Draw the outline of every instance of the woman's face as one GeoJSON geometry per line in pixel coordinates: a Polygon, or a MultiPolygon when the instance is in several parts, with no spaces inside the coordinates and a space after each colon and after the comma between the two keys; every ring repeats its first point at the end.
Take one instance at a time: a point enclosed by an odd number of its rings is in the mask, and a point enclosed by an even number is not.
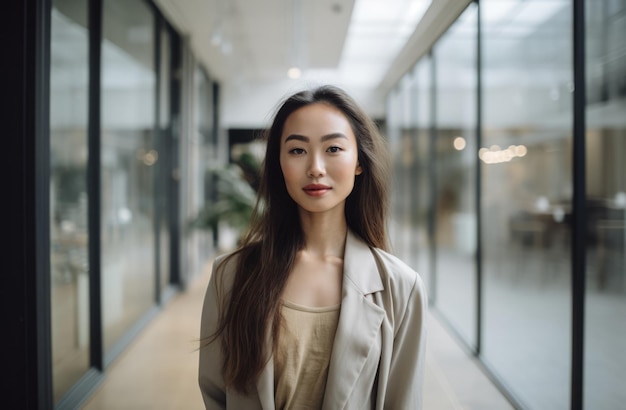
{"type": "Polygon", "coordinates": [[[280,154],[280,163],[288,193],[301,209],[312,213],[327,212],[333,210],[343,210],[346,199],[353,189],[356,175],[360,174],[362,170],[358,163],[358,153],[356,139],[348,120],[340,110],[328,104],[316,103],[297,109],[287,117],[281,137],[280,154]]]}

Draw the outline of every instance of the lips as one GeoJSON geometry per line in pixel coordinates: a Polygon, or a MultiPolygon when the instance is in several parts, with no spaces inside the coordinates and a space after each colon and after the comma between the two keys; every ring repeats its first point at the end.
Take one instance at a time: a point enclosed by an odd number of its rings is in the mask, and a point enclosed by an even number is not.
{"type": "Polygon", "coordinates": [[[308,195],[317,197],[320,196],[324,195],[326,193],[331,190],[331,187],[321,184],[309,184],[303,188],[304,192],[308,195]]]}

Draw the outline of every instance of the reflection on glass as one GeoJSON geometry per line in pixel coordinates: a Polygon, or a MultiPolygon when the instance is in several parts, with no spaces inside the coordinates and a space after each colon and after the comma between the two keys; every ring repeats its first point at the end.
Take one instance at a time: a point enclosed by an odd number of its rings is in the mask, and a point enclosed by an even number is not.
{"type": "Polygon", "coordinates": [[[431,81],[430,59],[425,57],[416,67],[413,73],[407,76],[396,90],[390,93],[387,103],[387,114],[386,135],[389,141],[393,160],[393,174],[392,211],[390,217],[390,234],[394,252],[418,271],[427,286],[430,286],[431,277],[428,213],[430,202],[430,151],[431,101],[430,97],[431,81]]]}
{"type": "Polygon", "coordinates": [[[436,164],[436,206],[435,210],[436,244],[436,305],[469,345],[476,345],[476,268],[475,264],[476,242],[476,209],[475,205],[476,179],[476,79],[476,43],[477,39],[476,20],[476,6],[472,3],[435,46],[433,56],[435,62],[436,130],[435,158],[436,164]]]}
{"type": "Polygon", "coordinates": [[[530,409],[563,409],[569,407],[571,326],[570,237],[572,182],[571,162],[572,84],[571,2],[562,0],[537,0],[517,1],[485,0],[480,3],[483,44],[482,145],[472,152],[480,161],[482,173],[482,219],[484,294],[482,351],[485,359],[518,399],[530,409]]]}
{"type": "MultiPolygon", "coordinates": [[[[203,207],[214,199],[209,199],[214,190],[210,176],[209,168],[223,162],[216,161],[218,153],[213,133],[213,103],[212,84],[204,68],[198,64],[193,69],[195,96],[195,114],[191,125],[195,131],[192,138],[186,138],[180,141],[181,159],[181,172],[184,177],[184,182],[181,186],[183,200],[182,207],[183,218],[189,219],[194,218],[203,207]]],[[[227,250],[231,245],[232,233],[227,226],[224,230],[220,230],[217,244],[213,242],[214,237],[207,232],[196,230],[190,233],[183,244],[184,252],[183,258],[186,265],[183,270],[187,273],[202,272],[205,267],[211,251],[216,246],[227,250]]]]}
{"type": "Polygon", "coordinates": [[[101,133],[102,229],[102,305],[105,353],[109,353],[112,347],[153,304],[155,299],[154,170],[160,154],[155,148],[153,137],[155,96],[154,43],[154,20],[152,12],[146,3],[117,0],[104,0],[103,5],[102,83],[102,129],[101,133]]]}
{"type": "Polygon", "coordinates": [[[87,13],[83,2],[54,0],[51,16],[50,127],[51,178],[50,182],[51,310],[53,400],[56,404],[68,390],[89,369],[89,297],[87,203],[87,153],[88,31],[84,25],[87,13]]]}
{"type": "Polygon", "coordinates": [[[429,233],[429,210],[431,199],[431,182],[430,168],[432,159],[430,155],[431,146],[432,106],[432,74],[430,58],[424,57],[415,67],[411,93],[411,116],[413,123],[413,142],[412,146],[413,158],[410,174],[411,194],[411,223],[413,246],[411,250],[413,265],[425,282],[427,289],[432,290],[429,233]]]}
{"type": "Polygon", "coordinates": [[[397,88],[390,94],[388,102],[387,129],[387,135],[393,159],[393,190],[391,198],[391,204],[390,233],[393,250],[397,255],[408,263],[411,262],[414,236],[411,224],[411,195],[412,189],[411,176],[411,169],[414,162],[414,151],[412,147],[414,143],[413,132],[411,125],[410,104],[412,81],[411,76],[406,76],[397,88]]]}
{"type": "Polygon", "coordinates": [[[158,143],[159,151],[163,153],[162,160],[157,165],[159,180],[164,182],[157,185],[158,208],[159,243],[160,247],[159,252],[160,263],[159,268],[161,291],[166,289],[170,281],[170,239],[169,218],[170,212],[168,199],[171,199],[169,162],[166,158],[173,154],[171,148],[172,143],[171,126],[171,111],[170,107],[171,91],[170,83],[171,73],[171,35],[165,27],[161,27],[160,33],[161,49],[159,66],[160,70],[159,85],[160,89],[159,100],[159,126],[158,143]]]}
{"type": "Polygon", "coordinates": [[[624,74],[626,70],[626,2],[604,1],[586,1],[586,32],[587,134],[586,144],[587,166],[587,266],[585,365],[585,408],[602,409],[613,409],[623,407],[626,397],[623,382],[626,378],[626,258],[626,153],[626,86],[624,74]]]}

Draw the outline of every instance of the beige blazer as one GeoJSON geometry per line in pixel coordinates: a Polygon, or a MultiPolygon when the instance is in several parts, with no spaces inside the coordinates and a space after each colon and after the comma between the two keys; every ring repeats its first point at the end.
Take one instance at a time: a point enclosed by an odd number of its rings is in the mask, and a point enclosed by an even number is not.
{"type": "MultiPolygon", "coordinates": [[[[371,249],[353,233],[348,233],[344,258],[343,295],[340,316],[332,351],[322,409],[421,409],[424,362],[427,298],[423,283],[419,275],[399,259],[379,249],[371,249]]],[[[258,379],[256,392],[245,395],[224,388],[221,367],[220,340],[216,341],[200,350],[199,367],[199,385],[207,409],[275,409],[274,394],[274,365],[271,357],[258,379]]],[[[232,284],[234,262],[224,269],[225,280],[215,281],[215,267],[224,257],[216,259],[204,302],[201,325],[201,337],[205,338],[215,331],[217,320],[216,284],[221,283],[228,289],[232,284]]]]}

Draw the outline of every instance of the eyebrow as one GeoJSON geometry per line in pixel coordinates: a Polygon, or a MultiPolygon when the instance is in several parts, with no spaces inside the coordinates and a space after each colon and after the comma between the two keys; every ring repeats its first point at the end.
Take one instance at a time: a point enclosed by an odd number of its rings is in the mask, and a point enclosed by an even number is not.
{"type": "MultiPolygon", "coordinates": [[[[338,132],[339,133],[333,133],[322,136],[321,141],[321,142],[325,142],[329,140],[341,138],[344,139],[348,139],[346,135],[338,132]]],[[[291,134],[285,139],[285,143],[291,140],[296,140],[304,142],[310,142],[310,138],[302,135],[296,134],[291,134]]]]}

